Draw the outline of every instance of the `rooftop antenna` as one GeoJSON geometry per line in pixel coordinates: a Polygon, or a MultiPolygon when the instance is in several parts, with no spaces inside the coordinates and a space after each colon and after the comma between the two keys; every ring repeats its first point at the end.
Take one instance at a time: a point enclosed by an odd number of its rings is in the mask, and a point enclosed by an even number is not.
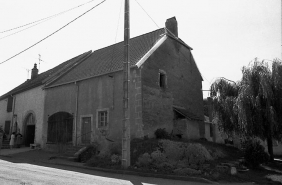
{"type": "Polygon", "coordinates": [[[41,60],[41,55],[39,54],[38,53],[39,57],[39,72],[40,70],[40,62],[44,60],[41,60]]]}
{"type": "Polygon", "coordinates": [[[27,72],[27,79],[29,79],[29,73],[31,70],[27,68],[23,67],[20,67],[26,70],[27,72]]]}
{"type": "Polygon", "coordinates": [[[30,69],[26,69],[27,73],[27,79],[29,79],[29,75],[30,69]]]}

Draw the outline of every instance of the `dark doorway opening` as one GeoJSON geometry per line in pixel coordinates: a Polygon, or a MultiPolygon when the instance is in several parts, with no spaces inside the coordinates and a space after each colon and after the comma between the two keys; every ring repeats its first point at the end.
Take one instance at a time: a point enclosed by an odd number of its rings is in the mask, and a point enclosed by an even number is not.
{"type": "Polygon", "coordinates": [[[10,127],[11,121],[5,121],[5,125],[4,130],[5,134],[10,134],[10,127]]]}
{"type": "Polygon", "coordinates": [[[24,144],[26,146],[30,146],[30,144],[34,144],[35,134],[35,117],[33,113],[29,113],[26,117],[24,122],[23,133],[23,143],[20,144],[24,144]]]}
{"type": "Polygon", "coordinates": [[[35,132],[35,125],[27,125],[26,129],[26,133],[25,146],[30,146],[30,144],[34,144],[35,132]]]}

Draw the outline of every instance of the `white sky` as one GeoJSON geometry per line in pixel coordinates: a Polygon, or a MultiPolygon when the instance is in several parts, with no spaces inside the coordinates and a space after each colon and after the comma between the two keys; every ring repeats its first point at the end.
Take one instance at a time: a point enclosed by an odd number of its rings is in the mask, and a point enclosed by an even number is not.
{"type": "MultiPolygon", "coordinates": [[[[179,37],[195,50],[191,51],[204,78],[203,87],[206,91],[217,77],[223,77],[235,81],[241,79],[241,68],[246,65],[256,57],[260,59],[268,59],[281,58],[281,0],[276,0],[130,0],[131,37],[137,36],[158,29],[154,23],[139,6],[135,1],[138,1],[146,11],[160,27],[164,27],[166,19],[175,16],[178,22],[179,37]]],[[[31,69],[34,63],[38,63],[38,54],[40,54],[43,61],[40,66],[40,72],[45,71],[69,59],[89,50],[96,50],[123,40],[123,18],[124,0],[107,0],[107,1],[49,38],[34,47],[14,58],[0,65],[0,95],[4,94],[27,79],[27,69],[31,69]],[[119,16],[120,20],[118,25],[119,16]]],[[[36,0],[0,0],[0,32],[15,27],[73,8],[91,0],[62,0],[58,1],[36,0]]],[[[103,0],[96,0],[90,3],[14,35],[2,38],[18,30],[12,32],[0,33],[0,63],[35,43],[61,27],[98,3],[103,0]]],[[[208,92],[204,92],[204,97],[208,96],[208,92]]]]}

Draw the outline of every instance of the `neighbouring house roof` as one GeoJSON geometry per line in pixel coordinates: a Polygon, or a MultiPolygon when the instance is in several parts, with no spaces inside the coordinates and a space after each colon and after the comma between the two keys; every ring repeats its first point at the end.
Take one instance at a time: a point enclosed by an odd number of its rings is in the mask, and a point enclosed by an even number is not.
{"type": "Polygon", "coordinates": [[[29,79],[24,82],[7,93],[1,96],[0,95],[0,100],[2,100],[8,97],[9,96],[17,94],[34,88],[42,85],[46,82],[51,80],[65,73],[66,72],[78,63],[82,61],[89,55],[93,52],[92,51],[88,51],[69,60],[65,62],[64,62],[57,66],[49,70],[37,75],[34,79],[29,79]]]}
{"type": "Polygon", "coordinates": [[[185,117],[190,120],[201,121],[203,121],[203,119],[198,116],[194,114],[188,110],[182,107],[177,106],[173,106],[173,110],[179,113],[185,117]]]}

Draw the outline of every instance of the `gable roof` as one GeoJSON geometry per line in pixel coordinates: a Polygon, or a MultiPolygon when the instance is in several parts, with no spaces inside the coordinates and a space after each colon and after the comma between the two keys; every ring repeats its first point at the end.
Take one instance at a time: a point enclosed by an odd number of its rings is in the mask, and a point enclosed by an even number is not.
{"type": "Polygon", "coordinates": [[[49,80],[49,81],[63,74],[69,70],[73,66],[82,61],[90,54],[91,54],[92,51],[88,51],[73,58],[68,60],[69,61],[64,62],[57,66],[49,70],[37,75],[34,79],[30,79],[26,80],[26,81],[0,97],[0,100],[2,100],[12,95],[14,95],[42,85],[49,80]]]}
{"type": "MultiPolygon", "coordinates": [[[[89,57],[66,74],[61,78],[54,82],[46,85],[46,88],[82,80],[90,78],[104,74],[115,72],[123,69],[124,51],[124,43],[123,41],[116,44],[97,50],[92,53],[90,57],[89,57]]],[[[132,38],[129,40],[130,66],[131,67],[135,66],[140,59],[162,38],[166,36],[165,34],[165,30],[166,29],[163,28],[132,38]]]]}

